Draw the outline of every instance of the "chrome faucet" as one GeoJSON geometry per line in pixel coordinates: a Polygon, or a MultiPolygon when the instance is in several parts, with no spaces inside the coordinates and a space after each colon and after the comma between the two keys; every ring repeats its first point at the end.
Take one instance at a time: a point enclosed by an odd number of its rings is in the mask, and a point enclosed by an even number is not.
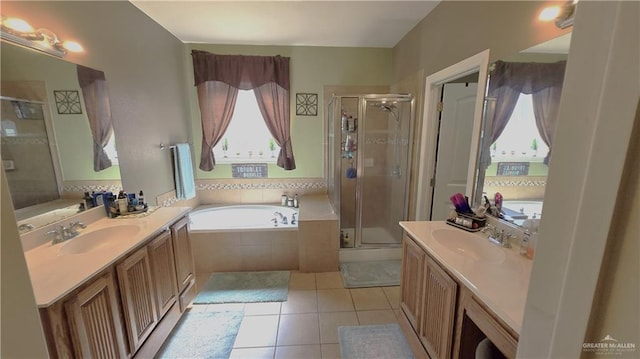
{"type": "Polygon", "coordinates": [[[45,233],[45,235],[49,236],[53,236],[52,244],[54,245],[63,242],[72,238],[76,237],[79,233],[75,227],[86,228],[86,226],[84,223],[77,221],[79,222],[71,222],[67,228],[63,224],[57,229],[52,230],[45,233]]]}
{"type": "Polygon", "coordinates": [[[33,224],[26,223],[18,226],[18,229],[21,234],[24,233],[28,232],[36,228],[35,227],[33,224]]]}
{"type": "Polygon", "coordinates": [[[511,239],[516,237],[514,235],[506,232],[505,230],[499,229],[495,226],[490,224],[487,224],[482,231],[485,232],[489,232],[488,239],[492,242],[503,247],[507,248],[511,248],[511,239]]]}
{"type": "Polygon", "coordinates": [[[292,225],[296,224],[297,219],[296,218],[296,213],[293,213],[292,216],[291,223],[292,225]]]}
{"type": "MultiPolygon", "coordinates": [[[[288,224],[288,220],[287,217],[280,212],[275,212],[274,214],[276,221],[279,217],[280,221],[280,223],[284,224],[288,224]]],[[[277,220],[276,223],[277,225],[277,220]]]]}

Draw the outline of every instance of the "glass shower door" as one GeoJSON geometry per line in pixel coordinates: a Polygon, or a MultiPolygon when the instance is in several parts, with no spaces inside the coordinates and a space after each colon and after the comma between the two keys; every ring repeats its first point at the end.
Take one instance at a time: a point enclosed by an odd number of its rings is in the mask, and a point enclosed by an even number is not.
{"type": "Polygon", "coordinates": [[[358,246],[381,247],[401,244],[402,230],[398,222],[406,219],[407,212],[408,168],[410,151],[411,97],[396,97],[366,96],[362,104],[361,112],[363,116],[358,133],[359,137],[358,156],[358,195],[359,199],[358,220],[360,229],[357,240],[358,246]]]}

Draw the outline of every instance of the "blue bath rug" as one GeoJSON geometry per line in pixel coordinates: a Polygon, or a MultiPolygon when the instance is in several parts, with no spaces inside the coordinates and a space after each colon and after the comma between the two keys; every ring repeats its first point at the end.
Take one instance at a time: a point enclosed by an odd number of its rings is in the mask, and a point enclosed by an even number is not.
{"type": "Polygon", "coordinates": [[[401,260],[386,260],[382,261],[370,261],[344,262],[340,263],[340,269],[343,279],[344,288],[376,287],[387,286],[395,286],[400,285],[401,264],[401,260]]]}
{"type": "Polygon", "coordinates": [[[288,286],[290,274],[288,271],[268,271],[266,272],[235,272],[213,273],[201,292],[197,296],[194,301],[195,304],[232,303],[271,302],[279,302],[286,301],[288,297],[288,286]]]}
{"type": "Polygon", "coordinates": [[[350,326],[344,326],[338,327],[339,341],[340,350],[342,359],[407,359],[414,358],[413,353],[407,342],[405,337],[398,324],[386,324],[384,325],[350,326]]]}
{"type": "Polygon", "coordinates": [[[222,312],[189,312],[183,316],[171,335],[163,345],[156,357],[161,358],[173,359],[178,358],[229,358],[244,314],[243,312],[232,311],[222,312]]]}

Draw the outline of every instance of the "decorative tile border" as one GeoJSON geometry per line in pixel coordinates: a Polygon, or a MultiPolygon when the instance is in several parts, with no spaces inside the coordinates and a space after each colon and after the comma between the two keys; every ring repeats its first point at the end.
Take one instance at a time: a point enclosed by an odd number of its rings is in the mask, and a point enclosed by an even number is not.
{"type": "Polygon", "coordinates": [[[6,137],[2,137],[2,144],[11,145],[47,145],[50,143],[46,137],[20,137],[8,136],[6,137]]]}
{"type": "Polygon", "coordinates": [[[323,179],[306,181],[297,179],[299,180],[288,182],[285,178],[277,182],[273,182],[269,181],[265,182],[260,181],[240,182],[242,181],[227,182],[227,180],[200,180],[196,181],[196,190],[200,191],[215,190],[227,190],[250,189],[272,189],[276,190],[311,189],[327,189],[326,183],[323,179]]]}
{"type": "Polygon", "coordinates": [[[63,184],[63,192],[77,192],[81,193],[88,192],[105,190],[117,193],[122,189],[122,183],[119,181],[65,181],[63,184]]]}
{"type": "Polygon", "coordinates": [[[484,186],[499,187],[527,187],[546,186],[546,180],[499,180],[497,181],[486,181],[484,186]]]}

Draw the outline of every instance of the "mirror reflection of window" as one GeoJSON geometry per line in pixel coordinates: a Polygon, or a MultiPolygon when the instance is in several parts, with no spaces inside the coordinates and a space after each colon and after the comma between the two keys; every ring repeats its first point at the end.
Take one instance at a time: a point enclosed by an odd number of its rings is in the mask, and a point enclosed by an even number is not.
{"type": "Polygon", "coordinates": [[[527,219],[541,219],[548,166],[543,162],[550,149],[543,140],[536,125],[531,95],[520,94],[512,115],[500,136],[490,147],[491,163],[485,171],[484,187],[484,194],[491,198],[496,192],[500,192],[506,200],[503,203],[503,213],[520,226],[527,219]]]}

